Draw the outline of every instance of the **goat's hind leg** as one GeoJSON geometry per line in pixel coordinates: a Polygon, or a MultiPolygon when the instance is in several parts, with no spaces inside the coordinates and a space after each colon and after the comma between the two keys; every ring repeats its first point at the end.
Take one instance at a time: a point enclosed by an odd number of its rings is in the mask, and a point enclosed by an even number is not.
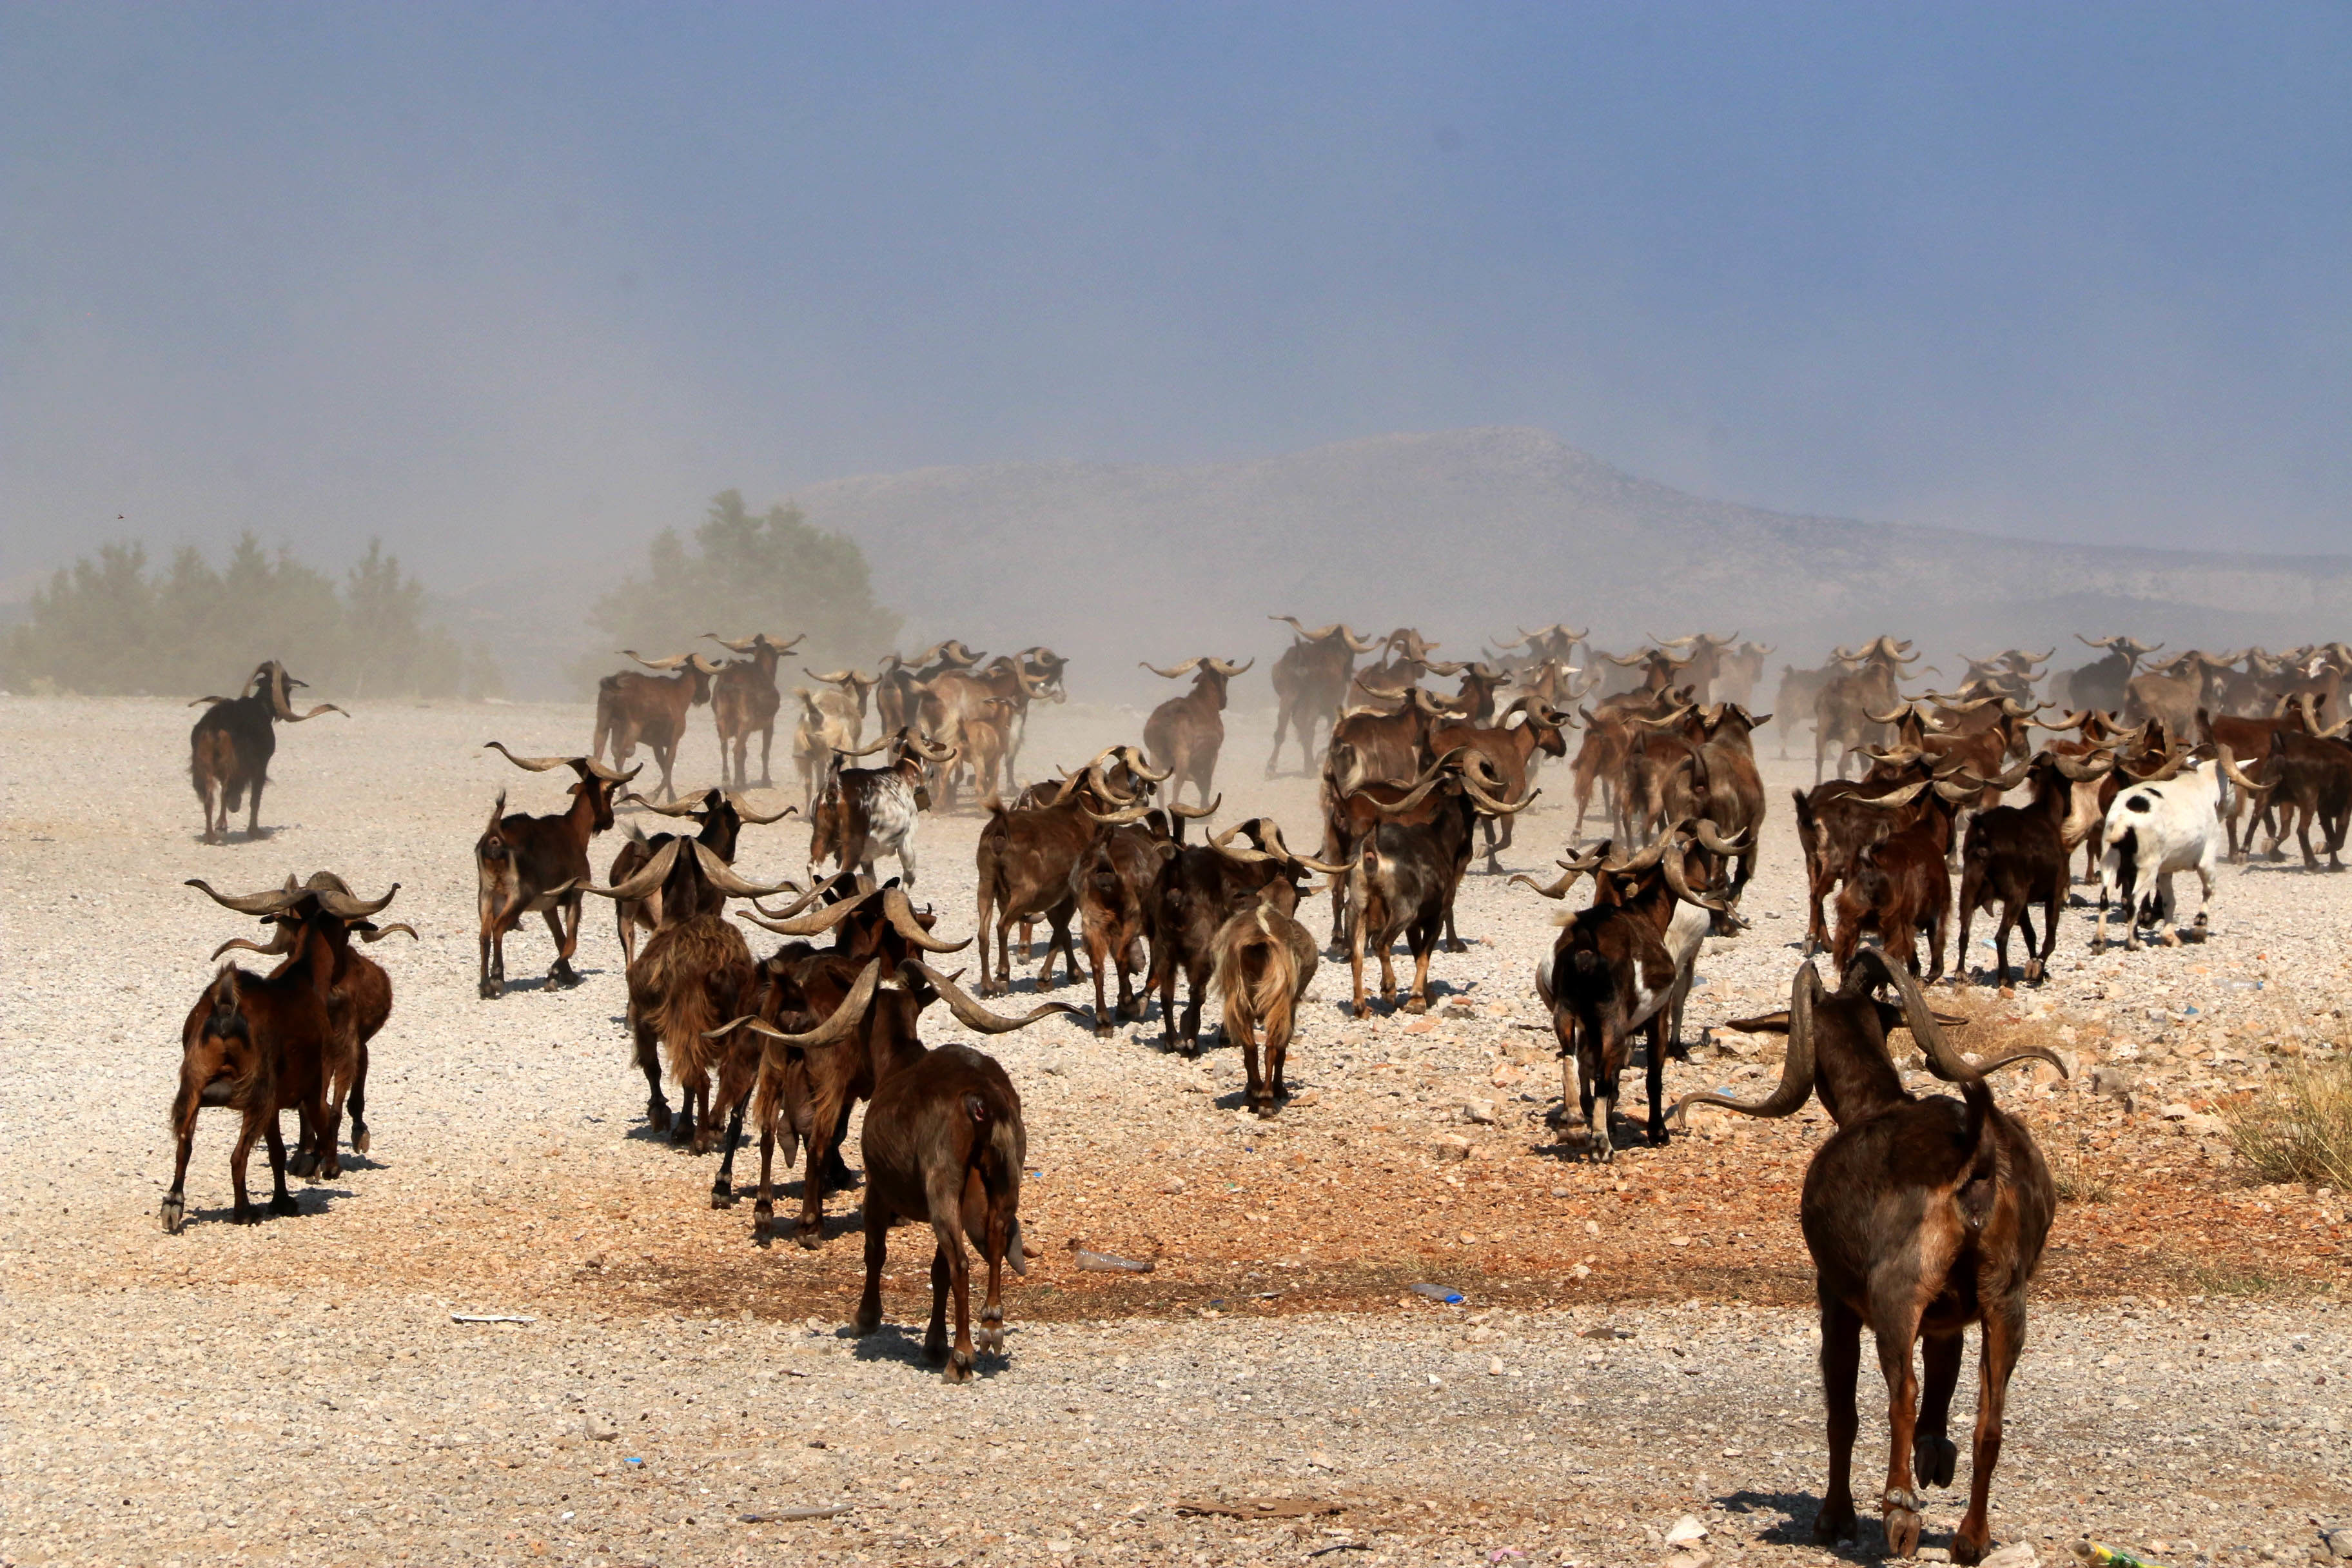
{"type": "Polygon", "coordinates": [[[272,1112],[264,1121],[263,1131],[271,1163],[273,1179],[273,1195],[267,1211],[272,1215],[284,1216],[299,1215],[299,1205],[287,1186],[288,1158],[278,1113],[272,1112]]]}
{"type": "Polygon", "coordinates": [[[881,1321],[881,1280],[887,1259],[887,1235],[893,1216],[869,1188],[864,1206],[864,1228],[865,1279],[858,1308],[852,1327],[859,1337],[873,1332],[881,1321]]]}
{"type": "Polygon", "coordinates": [[[1976,1563],[1983,1558],[1990,1545],[1989,1496],[2001,1446],[2006,1390],[2024,1339],[2025,1324],[2022,1300],[2009,1302],[1989,1304],[1983,1322],[1977,1420],[1973,1438],[1969,1506],[1953,1538],[1951,1552],[1955,1563],[1976,1563]]]}
{"type": "Polygon", "coordinates": [[[1829,1467],[1822,1500],[1811,1531],[1815,1541],[1827,1545],[1852,1533],[1858,1523],[1851,1487],[1853,1451],[1859,1426],[1856,1402],[1861,1319],[1844,1304],[1824,1294],[1820,1303],[1822,1339],[1819,1363],[1823,1384],[1829,1467]]]}
{"type": "Polygon", "coordinates": [[[1948,1435],[1949,1411],[1962,1358],[1964,1342],[1961,1332],[1923,1336],[1922,1345],[1925,1376],[1917,1429],[1913,1441],[1912,1468],[1914,1478],[1919,1488],[1946,1488],[1951,1486],[1957,1465],[1957,1447],[1948,1435]]]}
{"type": "Polygon", "coordinates": [[[936,1360],[946,1350],[943,1380],[958,1384],[970,1378],[975,1359],[970,1320],[968,1260],[962,1239],[961,1184],[942,1177],[929,1183],[929,1204],[937,1242],[933,1270],[933,1310],[926,1339],[926,1352],[936,1360]],[[951,1350],[945,1342],[944,1309],[948,1293],[953,1293],[954,1331],[951,1350]]]}
{"type": "Polygon", "coordinates": [[[1908,1299],[1878,1306],[1872,1326],[1888,1395],[1889,1457],[1881,1508],[1888,1555],[1907,1559],[1916,1554],[1923,1526],[1918,1498],[1912,1485],[1913,1446],[1919,1415],[1919,1380],[1913,1355],[1918,1334],[1919,1310],[1916,1302],[1908,1299]]]}

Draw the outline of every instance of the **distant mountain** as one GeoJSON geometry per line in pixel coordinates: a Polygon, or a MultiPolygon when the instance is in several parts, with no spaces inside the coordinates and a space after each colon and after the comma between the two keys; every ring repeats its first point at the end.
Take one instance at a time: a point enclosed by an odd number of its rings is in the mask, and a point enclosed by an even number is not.
{"type": "MultiPolygon", "coordinates": [[[[2352,556],[2294,558],[2053,545],[1890,523],[1792,515],[1704,499],[1626,474],[1536,429],[1486,428],[1357,439],[1261,460],[1181,467],[1055,462],[940,468],[824,481],[797,493],[812,521],[861,542],[880,598],[907,616],[909,647],[951,635],[994,651],[1044,641],[1073,658],[1086,695],[1140,700],[1168,689],[1134,665],[1207,654],[1269,658],[1288,637],[1267,616],[1292,613],[1311,624],[1343,618],[1363,632],[1412,623],[1459,657],[1514,627],[1568,620],[1612,649],[1704,627],[1778,644],[1776,659],[1815,664],[1830,646],[1894,628],[1937,654],[2060,644],[2059,667],[2091,657],[2068,634],[2124,631],[2179,646],[2288,645],[2352,633],[2352,556]]],[[[471,584],[437,601],[455,630],[492,639],[520,696],[566,689],[557,672],[588,643],[583,617],[594,596],[642,561],[642,546],[519,578],[471,584]]],[[[1255,675],[1235,690],[1251,706],[1266,696],[1255,675]]]]}
{"type": "Polygon", "coordinates": [[[2291,558],[2053,545],[1904,525],[1785,514],[1700,498],[1626,474],[1536,429],[1487,428],[1356,439],[1256,461],[1171,468],[1125,464],[1024,463],[934,468],[827,481],[798,494],[813,521],[861,541],[881,596],[908,616],[909,642],[952,635],[996,650],[1045,641],[1080,661],[1090,689],[1148,696],[1160,684],[1133,668],[1137,658],[1268,655],[1287,638],[1265,616],[1292,613],[1313,624],[1344,617],[1360,631],[1412,623],[1465,657],[1486,637],[1564,618],[1611,648],[1703,627],[1780,644],[1782,658],[1812,664],[1832,644],[1894,628],[1937,651],[2063,643],[2058,663],[2091,656],[2067,634],[2126,630],[2179,645],[2294,644],[2352,631],[2352,556],[2291,558]]]}

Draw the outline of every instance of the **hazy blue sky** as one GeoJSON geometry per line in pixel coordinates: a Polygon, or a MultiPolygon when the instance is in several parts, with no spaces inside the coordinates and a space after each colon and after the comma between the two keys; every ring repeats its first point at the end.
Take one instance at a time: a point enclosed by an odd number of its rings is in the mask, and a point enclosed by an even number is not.
{"type": "Polygon", "coordinates": [[[0,5],[0,580],[18,580],[104,533],[214,542],[249,524],[332,563],[381,531],[441,585],[513,571],[534,539],[565,530],[609,550],[737,485],[761,502],[814,479],[859,471],[1022,458],[1183,461],[1260,455],[1356,435],[1486,424],[1538,425],[1624,468],[1704,492],[1783,508],[2067,537],[2285,549],[2351,549],[2352,11],[2339,5],[726,6],[112,5],[0,5]]]}

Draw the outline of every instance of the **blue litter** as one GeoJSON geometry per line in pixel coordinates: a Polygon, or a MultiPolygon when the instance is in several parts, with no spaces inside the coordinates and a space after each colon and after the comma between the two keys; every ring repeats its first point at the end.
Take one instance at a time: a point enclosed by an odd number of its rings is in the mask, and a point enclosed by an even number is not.
{"type": "Polygon", "coordinates": [[[631,1457],[625,1459],[625,1463],[631,1465],[642,1465],[646,1462],[644,1458],[637,1457],[631,1457]]]}
{"type": "Polygon", "coordinates": [[[1466,1299],[1464,1295],[1443,1287],[1426,1283],[1416,1283],[1410,1288],[1415,1294],[1449,1305],[1462,1305],[1466,1299]]]}

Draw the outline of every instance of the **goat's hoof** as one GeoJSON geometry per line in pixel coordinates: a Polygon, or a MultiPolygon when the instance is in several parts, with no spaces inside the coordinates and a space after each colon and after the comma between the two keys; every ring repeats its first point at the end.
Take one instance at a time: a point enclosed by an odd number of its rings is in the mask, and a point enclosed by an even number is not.
{"type": "Polygon", "coordinates": [[[1913,1472],[1917,1484],[1922,1487],[1948,1488],[1952,1483],[1956,1468],[1958,1452],[1956,1444],[1947,1436],[1917,1436],[1914,1438],[1913,1472]]]}
{"type": "Polygon", "coordinates": [[[1989,1530],[1980,1534],[1972,1535],[1969,1533],[1964,1521],[1963,1528],[1953,1536],[1950,1548],[1952,1561],[1956,1563],[1973,1564],[1981,1561],[1988,1553],[1990,1548],[1989,1530]]]}
{"type": "Polygon", "coordinates": [[[499,999],[503,994],[503,984],[498,981],[483,981],[479,987],[480,999],[492,1000],[499,999]]]}
{"type": "Polygon", "coordinates": [[[259,1211],[247,1205],[241,1205],[233,1209],[230,1218],[232,1224],[247,1226],[259,1225],[262,1216],[259,1211]]]}
{"type": "Polygon", "coordinates": [[[184,1227],[185,1221],[185,1210],[184,1197],[178,1194],[167,1194],[163,1203],[161,1210],[161,1221],[167,1234],[178,1234],[184,1227]]]}
{"type": "Polygon", "coordinates": [[[1428,1010],[1428,1004],[1426,1000],[1415,995],[1404,1002],[1400,1010],[1407,1014],[1417,1015],[1425,1014],[1428,1010]]]}
{"type": "Polygon", "coordinates": [[[1004,1349],[1004,1330],[1001,1318],[994,1320],[983,1319],[975,1337],[976,1347],[981,1351],[1002,1354],[1004,1349]]]}
{"type": "Polygon", "coordinates": [[[1250,1105],[1251,1110],[1262,1120],[1270,1120],[1277,1114],[1278,1107],[1270,1100],[1261,1101],[1254,1100],[1250,1105]]]}
{"type": "Polygon", "coordinates": [[[1907,1491],[1889,1492],[1883,1504],[1883,1521],[1887,1554],[1906,1559],[1916,1556],[1923,1530],[1923,1520],[1916,1507],[1916,1499],[1907,1491]]]}
{"type": "Polygon", "coordinates": [[[1669,1141],[1669,1134],[1666,1126],[1662,1121],[1650,1124],[1646,1130],[1647,1142],[1654,1147],[1665,1146],[1669,1141]]]}
{"type": "Polygon", "coordinates": [[[878,1307],[870,1311],[862,1306],[852,1321],[852,1332],[856,1337],[864,1337],[876,1331],[880,1327],[881,1316],[878,1307]]]}
{"type": "Polygon", "coordinates": [[[667,1103],[656,1101],[649,1103],[647,1113],[647,1122],[649,1130],[657,1133],[668,1131],[672,1115],[667,1103]]]}
{"type": "Polygon", "coordinates": [[[710,1206],[714,1209],[724,1209],[733,1207],[738,1200],[730,1183],[714,1185],[710,1196],[710,1206]]]}
{"type": "Polygon", "coordinates": [[[2042,984],[2046,977],[2046,973],[2039,961],[2031,961],[2024,966],[2023,979],[2026,984],[2042,984]]]}
{"type": "Polygon", "coordinates": [[[972,1374],[973,1354],[968,1350],[957,1350],[949,1355],[942,1369],[942,1381],[951,1384],[960,1384],[969,1381],[972,1374]]]}
{"type": "Polygon", "coordinates": [[[298,1202],[289,1194],[276,1194],[268,1205],[268,1214],[276,1216],[292,1216],[300,1213],[298,1202]]]}
{"type": "Polygon", "coordinates": [[[1853,1534],[1857,1526],[1857,1517],[1851,1501],[1833,1505],[1824,1503],[1817,1514],[1812,1529],[1813,1539],[1819,1543],[1829,1544],[1853,1534]]]}
{"type": "Polygon", "coordinates": [[[801,1228],[796,1231],[794,1239],[802,1248],[812,1251],[821,1250],[824,1241],[821,1228],[801,1228]]]}
{"type": "Polygon", "coordinates": [[[1100,1022],[1094,1026],[1093,1032],[1096,1037],[1105,1039],[1112,1037],[1115,1033],[1114,1026],[1108,1022],[1100,1022]]]}
{"type": "Polygon", "coordinates": [[[369,1152],[371,1141],[369,1132],[365,1125],[354,1122],[352,1142],[354,1152],[364,1154],[369,1152]]]}
{"type": "Polygon", "coordinates": [[[307,1152],[297,1152],[287,1160],[287,1169],[289,1173],[300,1177],[311,1177],[318,1172],[320,1163],[316,1154],[307,1152]]]}

